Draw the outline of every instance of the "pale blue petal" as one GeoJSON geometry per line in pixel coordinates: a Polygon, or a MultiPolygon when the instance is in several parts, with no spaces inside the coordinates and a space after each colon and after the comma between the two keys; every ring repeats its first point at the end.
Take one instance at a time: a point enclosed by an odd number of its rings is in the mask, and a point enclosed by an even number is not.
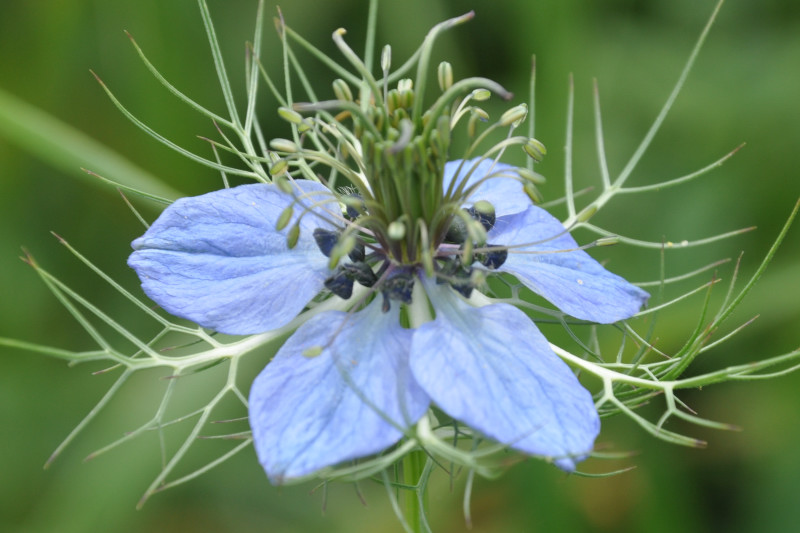
{"type": "MultiPolygon", "coordinates": [[[[314,227],[332,227],[313,212],[302,217],[300,237],[296,247],[289,249],[286,243],[286,229],[277,232],[275,225],[281,213],[293,199],[273,185],[255,184],[216,191],[201,196],[181,199],[171,204],[144,234],[132,243],[134,250],[127,263],[139,274],[145,293],[169,313],[195,322],[205,327],[229,334],[253,334],[280,327],[292,320],[323,287],[324,279],[329,275],[328,260],[318,249],[312,234],[314,227]]],[[[308,196],[302,201],[305,205],[334,198],[324,186],[310,181],[298,181],[296,186],[308,196]]],[[[293,223],[303,208],[296,205],[293,223]]],[[[328,203],[326,208],[338,210],[335,203],[328,203]]]]}
{"type": "Polygon", "coordinates": [[[531,201],[523,190],[521,182],[516,177],[516,167],[501,163],[494,163],[492,159],[481,160],[477,158],[469,160],[457,160],[445,163],[443,180],[445,192],[455,177],[463,161],[463,166],[458,174],[459,180],[464,176],[469,176],[466,183],[474,184],[490,173],[499,175],[481,183],[470,197],[466,205],[470,205],[476,201],[483,200],[490,202],[494,206],[496,216],[508,215],[522,211],[531,205],[531,201]]]}
{"type": "Polygon", "coordinates": [[[329,312],[318,315],[299,328],[256,379],[250,391],[249,414],[257,455],[273,484],[310,474],[324,467],[380,452],[398,441],[403,434],[398,428],[407,428],[417,421],[427,409],[430,400],[416,383],[407,364],[412,331],[399,325],[399,306],[395,306],[387,313],[381,313],[379,298],[359,313],[329,312]],[[320,355],[308,358],[303,352],[314,347],[325,347],[320,355]]]}
{"type": "Polygon", "coordinates": [[[494,245],[525,245],[509,249],[508,260],[497,270],[511,273],[529,288],[547,299],[562,311],[579,319],[600,323],[611,323],[631,317],[647,302],[649,294],[607,270],[584,251],[575,249],[579,246],[557,219],[539,207],[531,206],[525,211],[498,219],[487,240],[494,245]]]}
{"type": "Polygon", "coordinates": [[[411,348],[411,367],[415,377],[434,403],[449,415],[497,441],[529,454],[552,458],[560,468],[573,471],[576,463],[590,453],[599,430],[599,418],[591,395],[579,382],[571,370],[549,347],[548,343],[526,314],[511,305],[497,304],[476,308],[461,300],[449,287],[426,284],[426,289],[436,311],[436,319],[419,327],[414,335],[411,348]]]}

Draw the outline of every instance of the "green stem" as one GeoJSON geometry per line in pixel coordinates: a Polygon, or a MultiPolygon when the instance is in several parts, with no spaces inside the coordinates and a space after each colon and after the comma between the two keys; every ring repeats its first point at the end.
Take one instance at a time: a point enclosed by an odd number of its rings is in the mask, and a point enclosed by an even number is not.
{"type": "Polygon", "coordinates": [[[424,531],[423,527],[422,514],[424,511],[423,503],[424,499],[419,497],[420,483],[420,478],[423,471],[426,459],[424,452],[417,450],[409,453],[403,458],[402,465],[402,483],[407,486],[416,488],[404,490],[404,497],[405,517],[412,531],[416,533],[420,533],[424,531]]]}

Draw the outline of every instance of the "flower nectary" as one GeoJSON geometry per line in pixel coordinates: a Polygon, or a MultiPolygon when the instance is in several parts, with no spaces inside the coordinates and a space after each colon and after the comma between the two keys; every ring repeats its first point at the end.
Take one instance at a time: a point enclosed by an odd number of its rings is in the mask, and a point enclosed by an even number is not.
{"type": "Polygon", "coordinates": [[[354,221],[344,216],[338,198],[322,184],[301,180],[293,182],[290,194],[270,184],[246,185],[174,202],[134,245],[129,264],[139,274],[145,292],[167,311],[223,333],[251,334],[281,327],[295,319],[320,292],[342,297],[340,311],[322,312],[301,324],[250,388],[250,418],[257,454],[274,483],[308,475],[321,468],[379,452],[401,439],[432,404],[477,432],[525,453],[546,457],[568,471],[590,453],[600,424],[591,396],[554,352],[528,316],[511,305],[467,297],[478,287],[479,274],[508,273],[576,319],[607,323],[631,317],[647,301],[648,294],[606,270],[579,247],[559,221],[537,206],[519,201],[522,186],[511,167],[487,160],[447,163],[441,180],[444,188],[457,181],[471,191],[463,213],[483,230],[487,238],[466,255],[464,248],[470,240],[448,243],[443,237],[435,249],[432,273],[422,261],[403,263],[368,230],[356,232],[361,218],[371,216],[369,203],[354,221]],[[408,328],[400,315],[404,307],[407,314],[434,314],[408,328]],[[277,230],[279,217],[293,206],[291,218],[277,230]],[[369,288],[357,298],[351,296],[355,282],[369,288]],[[296,227],[294,247],[286,241],[296,227]],[[342,258],[331,268],[331,259],[337,252],[342,258]]]}

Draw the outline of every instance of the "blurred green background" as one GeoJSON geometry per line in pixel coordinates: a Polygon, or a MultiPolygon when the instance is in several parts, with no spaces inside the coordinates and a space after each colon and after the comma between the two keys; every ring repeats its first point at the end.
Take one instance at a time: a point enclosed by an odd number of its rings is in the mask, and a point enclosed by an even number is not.
{"type": "MultiPolygon", "coordinates": [[[[349,485],[330,488],[324,511],[321,492],[308,487],[270,487],[251,449],[193,482],[153,497],[140,512],[133,507],[160,467],[157,439],[140,439],[84,465],[82,457],[137,425],[152,408],[152,377],[134,381],[47,472],[41,469],[47,457],[102,395],[113,379],[40,356],[3,348],[0,361],[0,530],[37,532],[250,531],[400,531],[381,487],[364,484],[366,507],[349,485]]],[[[618,232],[638,238],[678,241],[755,225],[758,230],[701,250],[675,251],[667,257],[668,276],[744,251],[743,274],[752,273],[800,194],[797,166],[800,122],[800,4],[786,0],[728,0],[677,104],[631,182],[638,185],[685,174],[718,158],[744,141],[748,145],[721,169],[685,187],[610,205],[601,222],[618,232]]],[[[775,380],[726,384],[681,395],[702,416],[739,425],[744,431],[727,433],[675,426],[710,442],[706,450],[683,449],[655,440],[623,418],[606,421],[598,444],[639,454],[623,462],[585,464],[593,472],[634,465],[638,468],[621,476],[599,479],[571,478],[536,460],[518,465],[496,481],[477,481],[472,505],[475,532],[592,531],[785,531],[786,524],[800,524],[800,456],[797,452],[800,374],[775,380]]],[[[620,170],[662,105],[714,5],[710,0],[504,0],[500,1],[410,0],[384,3],[379,16],[378,44],[391,43],[397,61],[404,60],[434,23],[474,8],[475,20],[444,35],[436,52],[453,63],[457,76],[482,75],[495,79],[525,98],[530,54],[538,54],[537,136],[551,149],[540,169],[550,180],[542,192],[549,198],[560,196],[568,73],[574,73],[576,92],[576,174],[579,188],[597,179],[591,117],[591,79],[599,79],[610,168],[620,170]]],[[[218,175],[178,157],[127,122],[112,106],[88,71],[93,68],[137,116],[189,149],[205,150],[196,135],[214,135],[213,127],[181,105],[146,72],[122,30],[127,29],[166,76],[194,99],[222,113],[223,107],[197,6],[194,1],[37,0],[0,4],[0,89],[79,130],[186,195],[218,188],[218,175]]],[[[125,265],[130,242],[142,229],[115,192],[88,178],[78,167],[98,169],[99,159],[63,162],[52,149],[36,154],[10,138],[6,124],[0,132],[0,335],[74,349],[90,349],[90,340],[19,257],[23,245],[42,265],[123,321],[131,313],[49,234],[56,231],[126,286],[135,289],[137,280],[125,265]]],[[[790,351],[798,347],[800,228],[793,229],[763,280],[737,312],[731,325],[760,313],[760,318],[735,340],[698,362],[696,372],[790,351]]],[[[366,17],[366,1],[287,0],[280,5],[288,23],[317,45],[331,52],[330,33],[340,26],[349,29],[347,39],[360,52],[366,17]]],[[[256,0],[208,0],[232,78],[242,80],[244,42],[252,37],[256,0]]],[[[431,494],[431,520],[437,533],[465,530],[460,503],[463,479],[452,491],[441,477],[431,494]]],[[[701,300],[696,298],[661,319],[659,334],[664,349],[673,351],[692,326],[701,300]]],[[[614,269],[635,281],[656,278],[659,254],[614,252],[614,269]]],[[[264,63],[277,75],[281,53],[274,32],[267,31],[264,63]]],[[[261,120],[269,135],[286,135],[269,105],[261,107],[261,120]]],[[[331,75],[322,69],[316,79],[327,92],[331,75]]],[[[144,216],[153,219],[157,211],[143,207],[144,216]]],[[[277,12],[269,0],[267,15],[277,12]]]]}

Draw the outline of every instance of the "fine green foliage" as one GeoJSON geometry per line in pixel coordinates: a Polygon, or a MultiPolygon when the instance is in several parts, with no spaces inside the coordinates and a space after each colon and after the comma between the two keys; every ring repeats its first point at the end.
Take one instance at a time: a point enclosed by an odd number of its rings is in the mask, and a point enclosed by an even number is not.
{"type": "MultiPolygon", "coordinates": [[[[311,317],[336,305],[329,301],[318,302],[286,326],[266,333],[242,337],[223,337],[166,316],[111,278],[60,236],[58,241],[110,290],[118,292],[155,331],[147,339],[133,332],[142,328],[124,325],[58,279],[27,254],[24,259],[97,346],[89,351],[76,351],[0,337],[0,345],[56,357],[77,364],[106,364],[98,373],[115,373],[118,379],[47,460],[48,465],[84,430],[136,372],[158,370],[165,379],[164,394],[149,420],[91,454],[91,459],[151,431],[160,434],[164,463],[140,501],[140,505],[157,492],[196,478],[249,446],[252,440],[246,423],[247,397],[240,375],[240,362],[249,354],[262,354],[311,317]],[[176,415],[172,407],[178,388],[192,386],[186,376],[224,367],[223,384],[207,402],[176,415]],[[202,438],[228,439],[231,446],[217,457],[182,474],[189,450],[202,438]],[[213,427],[220,406],[232,399],[241,418],[230,421],[234,430],[221,434],[213,427]],[[165,427],[188,427],[175,447],[165,445],[165,427]]],[[[490,299],[528,309],[539,323],[561,324],[572,343],[550,347],[593,387],[600,416],[625,415],[656,439],[697,448],[705,444],[699,439],[665,427],[672,418],[714,429],[734,429],[732,425],[702,418],[680,400],[679,391],[733,380],[754,380],[783,375],[800,367],[800,350],[683,378],[696,359],[725,343],[750,322],[725,328],[731,315],[767,267],[797,214],[799,202],[754,274],[742,283],[738,280],[739,262],[734,261],[722,303],[713,299],[722,281],[715,273],[727,260],[667,278],[661,273],[640,284],[657,292],[649,306],[627,322],[605,327],[574,322],[561,313],[536,305],[519,285],[499,285],[490,299]],[[671,333],[683,339],[681,349],[667,354],[654,336],[659,313],[694,301],[701,298],[694,330],[671,333]],[[600,346],[601,330],[616,328],[621,340],[613,351],[600,346]],[[659,402],[660,414],[652,419],[640,414],[640,407],[659,402]],[[676,293],[667,289],[694,280],[696,287],[676,293]]],[[[263,2],[259,4],[253,41],[248,48],[245,105],[238,107],[207,5],[198,1],[226,110],[224,115],[206,109],[167,80],[131,36],[131,43],[149,71],[168,92],[213,123],[219,138],[207,139],[210,153],[198,154],[180,146],[132,115],[97,74],[96,78],[118,110],[149,136],[193,161],[219,172],[224,187],[231,176],[269,183],[282,173],[277,155],[263,134],[256,112],[262,82],[277,101],[291,130],[291,141],[298,144],[302,134],[310,135],[320,153],[336,150],[325,135],[347,141],[345,131],[325,131],[315,136],[306,119],[293,116],[290,111],[312,111],[327,125],[336,121],[317,96],[294,51],[301,48],[331,69],[336,76],[356,86],[385,87],[416,70],[416,84],[421,87],[429,73],[429,51],[438,33],[471,18],[465,15],[436,26],[416,52],[398,68],[375,79],[372,70],[378,2],[371,2],[365,58],[357,58],[338,32],[333,38],[348,60],[345,66],[335,62],[279,19],[276,24],[282,44],[284,86],[281,90],[262,66],[263,2]]],[[[464,515],[470,521],[469,500],[474,476],[494,477],[522,458],[433,412],[422,419],[400,444],[377,457],[321,471],[314,477],[324,484],[334,481],[355,482],[367,479],[383,484],[398,517],[408,531],[431,531],[426,521],[424,495],[433,472],[441,469],[451,476],[465,475],[464,515]],[[416,484],[403,483],[395,465],[402,461],[415,461],[421,476],[416,484]],[[400,499],[411,498],[404,513],[400,499]]],[[[564,197],[543,205],[565,204],[567,230],[586,229],[598,237],[584,248],[614,244],[652,250],[663,257],[673,249],[698,247],[742,234],[747,228],[680,243],[651,242],[620,235],[592,222],[596,213],[609,209],[616,197],[647,194],[670,187],[687,186],[723,164],[739,150],[740,146],[692,173],[646,186],[626,185],[675,102],[723,2],[717,4],[663,108],[621,172],[612,178],[606,159],[599,91],[595,85],[593,108],[598,162],[597,193],[576,191],[573,185],[573,129],[574,97],[571,83],[568,97],[564,197]]],[[[138,175],[121,164],[100,165],[112,184],[131,194],[167,203],[179,195],[145,174],[138,175]]],[[[69,143],[71,135],[41,117],[35,119],[48,138],[71,151],[86,149],[69,143]]],[[[301,159],[292,162],[290,172],[299,177],[317,180],[314,162],[301,159]]],[[[534,101],[528,103],[529,137],[533,137],[534,101]]],[[[423,101],[416,100],[412,120],[422,120],[423,101]]],[[[1,118],[22,124],[33,114],[21,115],[1,118]]],[[[579,473],[589,477],[615,473],[579,473]]],[[[361,112],[354,102],[351,113],[361,112]]],[[[597,452],[598,460],[610,456],[597,452]]]]}

